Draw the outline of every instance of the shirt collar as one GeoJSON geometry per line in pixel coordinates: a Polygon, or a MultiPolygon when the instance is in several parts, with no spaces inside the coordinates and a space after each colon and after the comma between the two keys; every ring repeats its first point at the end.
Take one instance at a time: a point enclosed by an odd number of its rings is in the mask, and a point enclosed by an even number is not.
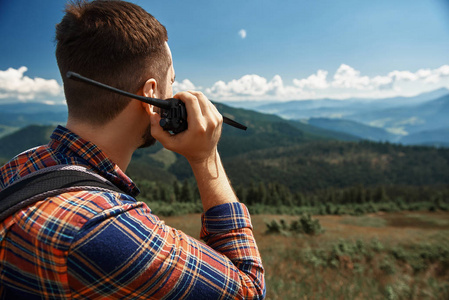
{"type": "Polygon", "coordinates": [[[51,136],[51,140],[49,144],[49,147],[56,150],[57,148],[60,150],[66,148],[64,152],[68,155],[72,156],[75,155],[82,159],[88,166],[113,183],[126,193],[134,197],[136,197],[140,192],[136,185],[133,182],[118,166],[110,160],[100,148],[91,142],[85,140],[69,130],[69,129],[59,125],[54,131],[51,136]]]}

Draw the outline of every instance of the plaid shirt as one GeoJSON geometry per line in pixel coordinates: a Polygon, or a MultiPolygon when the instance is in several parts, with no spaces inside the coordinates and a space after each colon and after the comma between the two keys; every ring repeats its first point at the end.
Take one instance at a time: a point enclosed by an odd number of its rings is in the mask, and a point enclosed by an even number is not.
{"type": "Polygon", "coordinates": [[[0,190],[29,173],[55,165],[79,165],[99,174],[121,188],[125,193],[90,191],[67,192],[35,203],[9,217],[0,224],[0,299],[94,299],[261,299],[265,297],[264,271],[253,235],[249,213],[243,204],[235,203],[215,206],[202,215],[201,237],[207,245],[163,223],[144,203],[134,200],[139,191],[132,181],[93,144],[82,139],[60,125],[53,133],[49,144],[32,149],[17,156],[1,168],[0,190]]]}

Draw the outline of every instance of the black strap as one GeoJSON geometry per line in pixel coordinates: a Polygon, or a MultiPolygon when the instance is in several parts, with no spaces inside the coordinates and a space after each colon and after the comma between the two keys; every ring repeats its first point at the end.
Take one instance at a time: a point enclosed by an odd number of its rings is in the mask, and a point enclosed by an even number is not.
{"type": "Polygon", "coordinates": [[[84,190],[106,190],[121,193],[126,193],[108,181],[91,173],[78,170],[58,170],[47,172],[39,173],[23,179],[16,183],[9,186],[0,192],[0,223],[9,216],[33,203],[44,199],[48,197],[57,195],[67,191],[84,190]]]}

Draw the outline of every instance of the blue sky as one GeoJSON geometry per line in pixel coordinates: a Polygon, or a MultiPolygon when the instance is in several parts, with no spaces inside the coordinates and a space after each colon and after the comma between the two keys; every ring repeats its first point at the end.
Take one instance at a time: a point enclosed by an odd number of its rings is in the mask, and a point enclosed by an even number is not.
{"type": "MultiPolygon", "coordinates": [[[[174,90],[199,89],[211,98],[224,102],[235,100],[274,100],[313,99],[327,97],[342,99],[350,97],[387,97],[401,95],[412,95],[442,87],[449,87],[449,0],[379,0],[375,1],[331,0],[310,1],[298,0],[234,0],[214,1],[208,0],[186,1],[180,0],[160,1],[137,0],[131,1],[140,5],[167,27],[177,78],[174,90]]],[[[61,20],[66,0],[27,1],[23,0],[0,0],[0,103],[7,101],[63,101],[60,77],[54,56],[54,26],[61,20]]]]}

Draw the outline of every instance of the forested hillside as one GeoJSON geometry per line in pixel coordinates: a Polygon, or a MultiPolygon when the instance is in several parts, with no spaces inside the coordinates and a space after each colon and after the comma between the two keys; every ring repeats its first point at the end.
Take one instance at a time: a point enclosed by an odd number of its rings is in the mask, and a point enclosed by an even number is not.
{"type": "Polygon", "coordinates": [[[50,136],[54,128],[53,126],[32,125],[20,130],[12,133],[0,139],[0,162],[10,158],[30,148],[44,144],[47,144],[50,136]]]}
{"type": "MultiPolygon", "coordinates": [[[[261,205],[276,207],[298,207],[305,206],[323,210],[320,205],[364,205],[368,203],[396,203],[440,202],[445,204],[448,200],[449,168],[449,149],[419,146],[406,146],[388,143],[361,141],[353,136],[322,129],[294,121],[287,121],[276,116],[258,113],[248,110],[232,108],[218,104],[219,110],[224,114],[248,126],[248,131],[243,131],[224,125],[222,138],[219,144],[219,149],[229,177],[241,200],[253,206],[261,205]]],[[[183,157],[162,148],[159,143],[155,147],[136,151],[127,171],[142,191],[141,200],[156,202],[160,201],[172,203],[191,203],[195,212],[198,208],[198,196],[193,175],[187,162],[183,157]]],[[[0,139],[0,158],[4,162],[16,154],[34,146],[47,143],[53,126],[29,126],[0,139]]],[[[295,210],[284,209],[289,213],[295,210]]],[[[328,207],[328,211],[334,211],[328,207]]]]}

